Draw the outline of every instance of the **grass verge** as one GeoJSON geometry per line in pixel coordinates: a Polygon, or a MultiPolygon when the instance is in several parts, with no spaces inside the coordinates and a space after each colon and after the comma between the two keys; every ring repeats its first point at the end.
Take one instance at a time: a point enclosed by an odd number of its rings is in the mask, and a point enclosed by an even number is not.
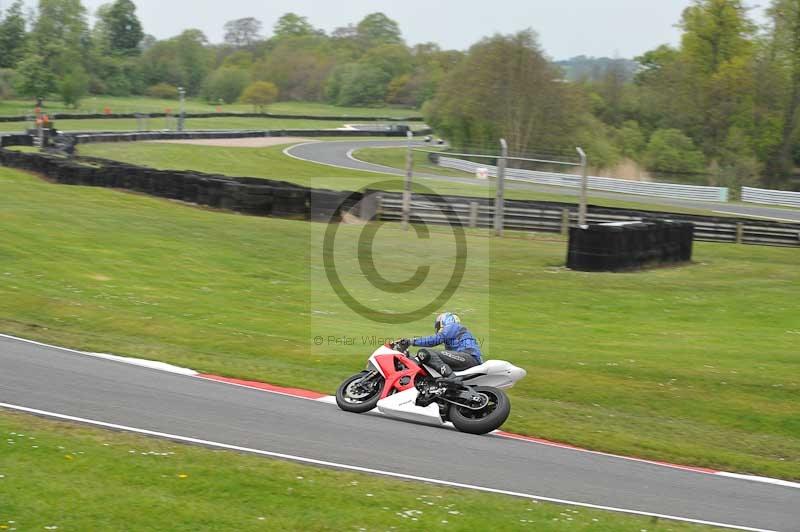
{"type": "Polygon", "coordinates": [[[665,520],[653,525],[652,520],[568,506],[540,503],[524,499],[452,489],[313,467],[224,451],[214,451],[130,434],[111,432],[0,411],[0,432],[4,448],[0,458],[0,486],[4,495],[0,509],[0,530],[163,530],[186,531],[203,529],[259,531],[270,530],[479,530],[491,523],[492,530],[579,530],[608,531],[631,530],[675,531],[709,529],[665,520]]]}
{"type": "MultiPolygon", "coordinates": [[[[379,174],[350,170],[291,159],[282,154],[286,146],[254,149],[250,148],[213,148],[164,144],[110,143],[80,146],[80,154],[107,158],[164,169],[185,169],[232,175],[275,178],[310,186],[342,190],[356,190],[377,180],[379,174]]],[[[414,183],[416,191],[434,190],[442,194],[494,197],[494,182],[475,182],[470,184],[423,178],[415,178],[414,183]]],[[[679,207],[603,198],[589,194],[592,205],[642,210],[661,211],[712,216],[721,216],[708,210],[679,207]]],[[[555,194],[537,191],[506,188],[507,199],[550,201],[574,204],[578,201],[575,196],[555,194]]],[[[382,156],[368,161],[395,167],[403,150],[390,149],[371,149],[382,156]]],[[[467,178],[466,173],[453,171],[441,174],[467,178]]],[[[414,156],[421,163],[425,162],[425,154],[418,153],[414,156]]],[[[387,189],[402,190],[402,183],[398,185],[387,189]]]]}
{"type": "MultiPolygon", "coordinates": [[[[221,117],[213,118],[186,118],[186,129],[191,130],[261,130],[270,129],[274,130],[283,129],[334,129],[342,127],[346,123],[328,120],[257,118],[221,117]]],[[[56,121],[55,126],[59,130],[68,132],[81,131],[137,131],[141,128],[146,131],[158,131],[166,129],[175,129],[176,125],[174,119],[170,122],[163,118],[153,118],[140,122],[135,119],[110,119],[60,120],[56,121]]],[[[17,132],[26,130],[29,124],[25,122],[11,122],[9,123],[0,123],[0,132],[17,132]]],[[[417,123],[411,123],[412,128],[417,129],[417,123]]]]}
{"type": "MultiPolygon", "coordinates": [[[[800,368],[796,306],[800,291],[797,250],[698,243],[694,265],[630,274],[587,274],[564,270],[565,241],[551,236],[492,239],[477,231],[466,234],[470,258],[464,279],[448,306],[463,315],[491,358],[508,359],[527,369],[530,375],[512,390],[513,412],[505,429],[617,453],[792,479],[800,478],[800,421],[796,415],[800,368]]],[[[0,168],[0,331],[75,348],[150,358],[206,371],[331,392],[344,377],[360,369],[373,346],[359,336],[399,337],[428,333],[430,315],[404,326],[385,326],[347,311],[327,282],[316,239],[325,225],[242,216],[188,207],[174,202],[98,188],[57,186],[20,172],[0,168]],[[319,336],[353,336],[353,343],[313,342],[319,336]]],[[[390,223],[380,227],[374,244],[380,272],[390,279],[407,279],[422,259],[433,266],[428,290],[440,289],[450,274],[452,255],[445,233],[435,227],[427,241],[390,223]]],[[[381,295],[365,281],[359,263],[343,263],[341,277],[355,283],[355,293],[386,306],[415,305],[429,298],[424,291],[381,303],[381,295]]],[[[342,256],[359,256],[361,226],[341,226],[342,256]]]]}

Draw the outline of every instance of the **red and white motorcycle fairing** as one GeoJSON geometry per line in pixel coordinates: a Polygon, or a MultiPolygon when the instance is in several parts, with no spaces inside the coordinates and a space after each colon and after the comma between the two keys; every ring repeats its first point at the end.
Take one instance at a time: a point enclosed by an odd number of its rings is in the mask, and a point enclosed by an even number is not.
{"type": "MultiPolygon", "coordinates": [[[[436,425],[450,425],[443,422],[438,404],[433,403],[423,407],[416,404],[419,393],[415,385],[415,377],[424,370],[418,364],[403,353],[386,346],[380,346],[369,359],[368,369],[377,371],[385,378],[384,386],[376,406],[380,413],[393,417],[436,425]],[[401,370],[396,369],[396,360],[405,368],[401,370]]],[[[526,371],[505,361],[497,360],[489,360],[480,365],[461,371],[455,372],[457,376],[465,377],[464,384],[488,386],[499,388],[510,388],[519,380],[525,377],[526,371]]]]}

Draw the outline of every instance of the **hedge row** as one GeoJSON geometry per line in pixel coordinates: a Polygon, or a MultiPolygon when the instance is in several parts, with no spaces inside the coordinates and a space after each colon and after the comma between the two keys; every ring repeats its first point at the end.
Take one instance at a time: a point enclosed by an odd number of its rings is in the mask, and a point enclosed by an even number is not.
{"type": "MultiPolygon", "coordinates": [[[[93,159],[91,164],[84,164],[58,157],[36,153],[26,153],[0,149],[0,165],[16,168],[41,174],[58,183],[69,185],[98,186],[131,190],[155,196],[177,200],[254,215],[271,216],[308,220],[328,221],[340,219],[341,213],[351,208],[360,199],[360,195],[347,192],[308,188],[282,181],[253,178],[238,178],[193,172],[158,170],[111,161],[93,159]]],[[[10,145],[8,137],[3,137],[5,145],[10,145]]]]}
{"type": "MultiPolygon", "coordinates": [[[[247,118],[299,119],[329,121],[370,122],[380,121],[385,122],[419,122],[424,120],[421,116],[413,116],[404,118],[351,116],[326,116],[279,114],[265,113],[243,113],[221,112],[219,113],[185,113],[186,119],[196,118],[234,117],[247,118]]],[[[166,113],[113,113],[109,114],[93,113],[53,113],[47,115],[53,120],[111,119],[158,118],[167,117],[166,113]]],[[[14,116],[0,116],[0,122],[21,122],[30,119],[25,115],[18,115],[14,116]]],[[[175,112],[169,116],[178,116],[175,112]]]]}

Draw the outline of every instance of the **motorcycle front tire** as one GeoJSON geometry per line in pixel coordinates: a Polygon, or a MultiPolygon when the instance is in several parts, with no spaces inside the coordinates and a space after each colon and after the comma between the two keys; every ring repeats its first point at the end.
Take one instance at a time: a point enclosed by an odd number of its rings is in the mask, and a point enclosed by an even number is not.
{"type": "Polygon", "coordinates": [[[336,402],[340,409],[350,412],[357,413],[365,413],[375,408],[380,398],[381,392],[383,388],[383,377],[377,376],[378,381],[375,387],[375,393],[361,401],[355,402],[347,400],[347,388],[352,382],[362,378],[369,372],[364,371],[347,379],[341,384],[336,393],[336,402]]]}

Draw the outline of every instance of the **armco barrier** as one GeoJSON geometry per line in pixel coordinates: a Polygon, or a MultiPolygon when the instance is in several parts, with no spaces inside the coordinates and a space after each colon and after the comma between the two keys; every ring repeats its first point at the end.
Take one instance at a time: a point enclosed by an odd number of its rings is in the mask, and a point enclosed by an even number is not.
{"type": "MultiPolygon", "coordinates": [[[[738,218],[717,217],[590,206],[587,218],[589,223],[642,221],[654,218],[691,222],[694,227],[694,239],[702,241],[800,247],[800,223],[784,223],[738,218]]],[[[411,206],[413,216],[427,223],[442,224],[457,223],[469,227],[492,228],[494,219],[494,199],[463,196],[445,196],[449,209],[446,213],[440,208],[442,196],[433,198],[420,194],[414,194],[411,206]]],[[[562,233],[566,234],[569,228],[578,225],[578,207],[573,204],[534,201],[506,200],[504,214],[504,228],[511,230],[562,233]]],[[[379,219],[389,221],[399,221],[402,217],[402,193],[382,191],[366,191],[364,195],[379,197],[379,203],[375,210],[379,219]]]]}
{"type": "MultiPolygon", "coordinates": [[[[588,181],[588,188],[594,190],[699,201],[728,202],[728,188],[675,184],[643,182],[611,178],[589,176],[588,181]]],[[[506,179],[530,182],[543,185],[571,187],[576,188],[581,186],[581,176],[576,175],[508,168],[506,172],[506,179]]],[[[497,167],[465,160],[446,157],[434,157],[442,167],[465,171],[474,172],[479,168],[486,168],[490,176],[497,177],[497,167]]]]}
{"type": "Polygon", "coordinates": [[[651,267],[676,264],[691,261],[693,234],[693,224],[686,222],[654,220],[645,222],[604,223],[570,228],[567,262],[567,268],[582,271],[628,271],[651,267]]]}
{"type": "Polygon", "coordinates": [[[746,187],[742,187],[742,193],[741,197],[742,201],[763,204],[796,207],[800,207],[800,192],[783,191],[746,187]]]}
{"type": "MultiPolygon", "coordinates": [[[[345,115],[339,116],[323,115],[325,116],[263,113],[247,113],[222,112],[218,113],[185,113],[187,119],[196,118],[215,118],[219,117],[236,118],[300,119],[304,120],[368,122],[420,122],[424,119],[420,116],[399,117],[351,116],[345,115]]],[[[109,114],[93,113],[49,113],[45,111],[52,120],[112,119],[159,118],[163,118],[168,115],[162,112],[148,113],[113,113],[109,114]]],[[[0,116],[0,123],[15,122],[24,122],[30,120],[28,115],[17,115],[15,116],[0,116]]],[[[173,113],[169,116],[177,116],[177,113],[173,113]]]]}

